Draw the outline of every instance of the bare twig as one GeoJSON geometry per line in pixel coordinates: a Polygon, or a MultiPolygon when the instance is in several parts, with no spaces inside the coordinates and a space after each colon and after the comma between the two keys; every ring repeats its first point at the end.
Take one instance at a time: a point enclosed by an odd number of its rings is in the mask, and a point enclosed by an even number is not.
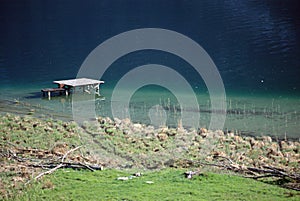
{"type": "Polygon", "coordinates": [[[216,158],[222,158],[228,160],[232,165],[234,163],[230,158],[222,156],[216,155],[213,156],[216,158]]]}
{"type": "MultiPolygon", "coordinates": [[[[52,173],[56,170],[64,166],[64,164],[60,164],[55,167],[45,172],[41,173],[37,176],[33,179],[36,180],[43,176],[47,174],[51,174],[52,173]]],[[[26,183],[25,184],[25,185],[29,184],[32,180],[30,180],[26,183]]]]}
{"type": "MultiPolygon", "coordinates": [[[[61,160],[61,163],[57,165],[53,168],[45,172],[41,173],[34,178],[34,180],[36,180],[47,174],[51,174],[52,173],[58,169],[62,167],[65,167],[67,165],[71,165],[69,164],[64,162],[64,161],[68,154],[71,154],[69,153],[73,152],[83,146],[79,146],[70,150],[65,153],[61,160]]],[[[80,165],[85,167],[93,171],[95,170],[90,167],[86,165],[82,164],[80,164],[80,165]]],[[[31,182],[31,180],[29,180],[25,185],[31,182]]],[[[45,165],[40,165],[40,167],[45,167],[45,165]]],[[[37,164],[36,166],[38,166],[37,164]]]]}
{"type": "Polygon", "coordinates": [[[276,175],[274,174],[268,174],[266,175],[252,176],[243,176],[246,178],[256,179],[270,177],[276,177],[276,175]]]}
{"type": "Polygon", "coordinates": [[[52,173],[56,170],[64,166],[64,164],[60,164],[55,167],[45,172],[41,173],[37,176],[34,178],[36,180],[41,177],[47,174],[51,174],[52,173]]]}
{"type": "Polygon", "coordinates": [[[66,152],[62,158],[61,163],[63,163],[65,158],[66,158],[68,154],[82,147],[83,146],[79,146],[77,147],[72,149],[66,152]]]}

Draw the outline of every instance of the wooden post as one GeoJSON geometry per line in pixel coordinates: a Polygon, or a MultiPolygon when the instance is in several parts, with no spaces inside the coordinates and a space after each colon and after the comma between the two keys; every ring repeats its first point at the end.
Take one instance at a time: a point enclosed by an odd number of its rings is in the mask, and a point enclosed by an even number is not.
{"type": "Polygon", "coordinates": [[[51,97],[51,93],[52,92],[48,91],[48,98],[50,101],[51,97]]]}
{"type": "Polygon", "coordinates": [[[102,96],[100,94],[99,85],[96,85],[95,88],[95,94],[97,94],[98,96],[102,96]]]}

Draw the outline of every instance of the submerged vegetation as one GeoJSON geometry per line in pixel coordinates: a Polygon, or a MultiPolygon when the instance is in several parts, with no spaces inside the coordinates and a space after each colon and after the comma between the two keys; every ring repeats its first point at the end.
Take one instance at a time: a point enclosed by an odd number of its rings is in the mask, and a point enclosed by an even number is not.
{"type": "Polygon", "coordinates": [[[95,122],[84,123],[80,128],[76,123],[50,119],[40,119],[27,116],[22,117],[8,114],[0,116],[0,134],[1,173],[0,189],[1,197],[7,199],[33,200],[42,199],[52,200],[59,199],[103,200],[120,199],[130,200],[179,199],[197,200],[201,199],[229,199],[282,200],[289,197],[296,200],[300,196],[297,191],[284,189],[269,184],[277,184],[288,188],[299,189],[299,183],[300,143],[296,141],[278,140],[266,136],[258,137],[240,136],[230,132],[216,131],[212,132],[204,128],[197,130],[192,129],[160,127],[156,128],[142,124],[136,124],[127,119],[122,120],[99,117],[95,122]],[[186,171],[202,172],[191,179],[185,178],[183,174],[186,171]],[[69,169],[54,170],[46,175],[42,167],[50,169],[60,166],[69,169]],[[136,170],[145,173],[140,177],[130,177],[136,170]],[[233,173],[257,179],[261,182],[232,175],[233,173]],[[95,167],[101,167],[104,171],[91,171],[95,167]],[[124,177],[129,178],[123,181],[116,178],[124,177]],[[75,169],[85,169],[80,171],[76,170],[71,170],[67,167],[75,169]]]}

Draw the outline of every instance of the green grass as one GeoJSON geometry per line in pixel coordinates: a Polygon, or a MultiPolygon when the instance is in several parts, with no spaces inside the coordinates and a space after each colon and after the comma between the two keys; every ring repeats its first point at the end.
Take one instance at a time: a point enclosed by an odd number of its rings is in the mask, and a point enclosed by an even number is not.
{"type": "Polygon", "coordinates": [[[22,197],[14,198],[17,200],[299,200],[299,194],[297,192],[281,188],[277,186],[267,184],[253,180],[231,175],[211,173],[205,173],[201,176],[195,176],[191,179],[186,179],[183,174],[186,171],[183,169],[167,169],[159,171],[145,173],[143,176],[130,179],[126,181],[117,180],[118,177],[125,176],[130,176],[133,172],[113,170],[107,170],[94,172],[69,170],[59,170],[53,174],[45,177],[43,181],[34,184],[24,192],[22,197]],[[153,184],[147,184],[146,181],[153,181],[153,184]],[[49,190],[49,186],[54,187],[49,190]]]}
{"type": "MultiPolygon", "coordinates": [[[[166,159],[170,159],[178,153],[174,151],[177,145],[175,141],[176,136],[170,135],[167,140],[162,141],[152,134],[147,139],[143,134],[139,135],[124,134],[122,130],[113,129],[112,125],[106,123],[93,127],[86,126],[84,130],[80,128],[74,123],[48,119],[39,119],[27,116],[21,117],[9,114],[0,117],[0,200],[5,198],[11,200],[300,200],[299,192],[278,187],[279,183],[274,183],[273,179],[266,183],[233,175],[212,173],[213,169],[202,169],[204,176],[196,176],[190,180],[185,178],[183,173],[188,170],[179,168],[188,166],[180,164],[165,165],[166,159]],[[32,182],[24,188],[24,183],[34,178],[39,173],[46,170],[34,171],[28,167],[25,172],[22,167],[27,164],[19,167],[17,161],[13,160],[8,150],[16,151],[14,147],[33,149],[47,150],[55,152],[54,148],[60,144],[66,144],[65,152],[73,147],[84,145],[81,149],[77,151],[86,156],[99,156],[99,161],[107,167],[113,167],[117,168],[93,172],[87,171],[78,171],[67,169],[60,169],[50,175],[45,176],[38,182],[32,182]],[[148,171],[141,177],[125,181],[116,180],[122,176],[130,176],[135,170],[117,170],[118,167],[132,167],[137,168],[156,167],[157,171],[148,171]],[[179,169],[163,168],[172,166],[179,169]],[[146,181],[153,181],[153,184],[147,184],[146,181]],[[88,154],[89,150],[94,151],[88,154]],[[18,182],[20,178],[24,180],[18,182]]],[[[189,145],[184,141],[180,145],[189,146],[189,151],[183,154],[184,158],[199,160],[209,154],[202,143],[203,138],[198,135],[194,143],[189,145]]],[[[249,157],[255,159],[262,154],[262,150],[244,148],[249,144],[241,144],[236,147],[238,153],[243,152],[250,153],[249,157]]],[[[17,156],[25,158],[38,157],[27,152],[17,156]]],[[[232,153],[228,143],[224,143],[224,149],[228,146],[228,152],[232,153]]]]}

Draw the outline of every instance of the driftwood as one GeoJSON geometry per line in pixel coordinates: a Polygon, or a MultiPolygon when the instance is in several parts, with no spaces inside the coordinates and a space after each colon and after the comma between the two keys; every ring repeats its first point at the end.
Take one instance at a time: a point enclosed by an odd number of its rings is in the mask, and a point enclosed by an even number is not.
{"type": "MultiPolygon", "coordinates": [[[[55,171],[60,168],[65,166],[64,161],[67,156],[67,155],[76,150],[80,148],[82,146],[78,146],[80,147],[77,147],[66,152],[62,158],[61,163],[57,165],[51,169],[47,171],[41,173],[34,178],[34,180],[36,180],[44,176],[45,175],[53,173],[55,171]]],[[[31,180],[29,180],[25,185],[31,182],[31,180]]],[[[41,165],[41,167],[44,167],[44,165],[41,165]]],[[[36,165],[35,167],[37,167],[36,165]]]]}
{"type": "Polygon", "coordinates": [[[82,147],[83,146],[79,146],[66,152],[62,158],[61,163],[63,163],[68,154],[75,151],[76,150],[82,147]]]}
{"type": "Polygon", "coordinates": [[[289,178],[298,182],[300,182],[300,174],[295,173],[291,173],[287,172],[283,169],[280,168],[263,165],[262,167],[250,167],[238,165],[239,164],[235,163],[230,159],[226,157],[220,156],[214,156],[217,158],[221,158],[225,159],[230,163],[223,163],[223,167],[229,170],[232,170],[238,172],[244,172],[242,173],[256,175],[251,178],[256,179],[266,177],[272,177],[289,178]]]}
{"type": "Polygon", "coordinates": [[[33,180],[37,180],[44,176],[44,175],[51,174],[60,168],[84,169],[87,169],[91,171],[101,170],[104,168],[100,165],[94,164],[92,165],[89,160],[85,157],[77,154],[72,157],[67,161],[66,160],[72,152],[74,152],[83,146],[79,146],[69,150],[64,150],[65,153],[62,156],[62,153],[57,153],[50,150],[44,150],[18,147],[18,146],[12,143],[7,143],[8,146],[0,150],[0,156],[7,158],[11,160],[14,160],[18,162],[18,166],[22,165],[22,166],[30,168],[36,168],[49,169],[41,173],[40,173],[32,179],[28,180],[25,185],[29,183],[33,180]]]}
{"type": "MultiPolygon", "coordinates": [[[[60,164],[55,167],[45,172],[41,173],[33,179],[36,180],[43,176],[47,174],[51,174],[52,173],[56,170],[62,167],[63,165],[64,164],[60,164]]],[[[26,184],[30,182],[31,181],[27,182],[26,184]]]]}
{"type": "Polygon", "coordinates": [[[82,163],[76,162],[78,163],[74,162],[70,163],[71,162],[65,162],[61,163],[57,163],[39,164],[32,164],[30,165],[31,167],[52,169],[59,165],[63,165],[60,167],[64,168],[81,169],[88,169],[92,171],[101,170],[103,170],[103,168],[102,166],[94,165],[90,165],[82,163]]]}
{"type": "MultiPolygon", "coordinates": [[[[223,160],[219,160],[215,163],[200,162],[202,161],[195,162],[190,160],[185,160],[185,162],[190,163],[188,164],[207,166],[212,166],[232,171],[241,173],[247,178],[258,179],[262,178],[271,177],[291,180],[292,182],[296,184],[300,184],[300,174],[298,173],[292,173],[288,172],[285,170],[280,168],[268,166],[265,165],[260,167],[248,167],[244,165],[240,165],[236,163],[229,158],[222,156],[214,156],[215,159],[221,159],[223,160]]],[[[199,171],[193,172],[194,171],[189,171],[184,173],[186,177],[190,179],[191,178],[199,173],[199,171]]],[[[296,185],[292,187],[286,187],[295,190],[300,191],[300,189],[299,185],[296,185]]]]}

